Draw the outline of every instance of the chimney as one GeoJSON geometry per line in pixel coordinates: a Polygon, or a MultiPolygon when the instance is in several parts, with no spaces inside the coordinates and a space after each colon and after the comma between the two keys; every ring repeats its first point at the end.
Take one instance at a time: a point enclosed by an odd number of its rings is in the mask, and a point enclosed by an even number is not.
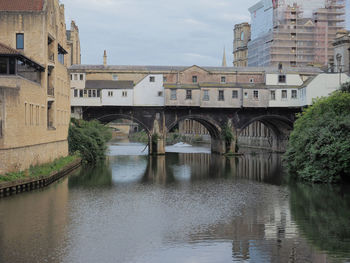
{"type": "Polygon", "coordinates": [[[107,66],[107,54],[105,49],[104,51],[103,62],[104,66],[107,66]]]}

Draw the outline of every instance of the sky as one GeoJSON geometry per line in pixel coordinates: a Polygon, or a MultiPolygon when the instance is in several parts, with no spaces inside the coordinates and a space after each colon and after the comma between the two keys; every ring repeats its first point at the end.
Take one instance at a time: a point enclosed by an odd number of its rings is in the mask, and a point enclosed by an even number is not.
{"type": "MultiPolygon", "coordinates": [[[[233,29],[235,24],[250,21],[250,15],[247,9],[258,1],[256,0],[130,0],[60,0],[65,6],[67,27],[70,27],[70,21],[74,20],[79,27],[81,44],[82,64],[103,64],[103,51],[107,49],[108,64],[113,65],[176,65],[189,66],[195,64],[201,66],[221,66],[224,47],[226,51],[227,64],[232,66],[233,56],[233,29]]],[[[348,18],[348,28],[350,29],[349,22],[348,18]]],[[[348,11],[350,6],[348,2],[348,11]]]]}

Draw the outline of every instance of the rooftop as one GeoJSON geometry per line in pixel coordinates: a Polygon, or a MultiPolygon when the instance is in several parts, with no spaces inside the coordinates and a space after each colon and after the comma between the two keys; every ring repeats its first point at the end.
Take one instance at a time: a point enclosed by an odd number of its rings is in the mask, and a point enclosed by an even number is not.
{"type": "MultiPolygon", "coordinates": [[[[157,72],[164,73],[183,71],[194,66],[166,66],[128,65],[112,65],[108,66],[100,65],[85,65],[72,65],[69,69],[73,71],[85,71],[92,70],[101,71],[128,72],[132,71],[149,73],[153,73],[157,72]]],[[[278,67],[199,67],[210,72],[217,73],[229,73],[244,72],[248,73],[252,72],[265,73],[279,73],[278,67]]],[[[284,68],[282,73],[302,73],[316,74],[324,72],[322,70],[316,67],[292,67],[288,68],[284,68]]]]}
{"type": "Polygon", "coordinates": [[[45,68],[41,65],[33,60],[27,57],[21,52],[6,45],[0,42],[0,57],[7,57],[12,56],[10,57],[15,57],[29,65],[40,71],[45,71],[45,68]]]}
{"type": "Polygon", "coordinates": [[[43,10],[44,0],[1,0],[0,3],[0,11],[41,11],[43,10]]]}

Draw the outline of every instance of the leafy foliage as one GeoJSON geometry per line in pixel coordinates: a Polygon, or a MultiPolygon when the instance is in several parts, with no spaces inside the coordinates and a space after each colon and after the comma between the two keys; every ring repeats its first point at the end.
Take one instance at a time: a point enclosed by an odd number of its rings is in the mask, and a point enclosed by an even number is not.
{"type": "Polygon", "coordinates": [[[89,122],[81,120],[72,119],[69,129],[68,141],[69,145],[69,151],[72,155],[72,153],[79,152],[84,162],[95,163],[99,160],[104,159],[106,150],[107,148],[106,143],[112,138],[112,134],[109,128],[101,124],[97,121],[91,121],[89,122]]]}
{"type": "Polygon", "coordinates": [[[314,182],[331,183],[335,183],[339,182],[343,179],[350,180],[350,93],[342,92],[336,92],[327,98],[322,98],[315,101],[313,106],[306,109],[299,117],[295,124],[293,132],[291,134],[287,150],[284,158],[289,173],[294,175],[299,179],[314,182]]]}
{"type": "Polygon", "coordinates": [[[347,82],[341,85],[341,91],[345,92],[349,92],[350,94],[350,82],[347,82]]]}

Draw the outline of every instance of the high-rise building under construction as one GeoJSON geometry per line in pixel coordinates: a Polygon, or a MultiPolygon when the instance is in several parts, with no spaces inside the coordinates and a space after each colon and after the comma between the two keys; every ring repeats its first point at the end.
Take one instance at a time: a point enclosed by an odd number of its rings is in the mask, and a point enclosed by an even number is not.
{"type": "Polygon", "coordinates": [[[248,44],[248,66],[273,66],[281,64],[287,66],[303,66],[312,65],[322,67],[328,66],[333,61],[333,49],[332,42],[334,41],[337,31],[345,27],[345,0],[261,0],[249,9],[251,16],[251,40],[248,44]]]}

